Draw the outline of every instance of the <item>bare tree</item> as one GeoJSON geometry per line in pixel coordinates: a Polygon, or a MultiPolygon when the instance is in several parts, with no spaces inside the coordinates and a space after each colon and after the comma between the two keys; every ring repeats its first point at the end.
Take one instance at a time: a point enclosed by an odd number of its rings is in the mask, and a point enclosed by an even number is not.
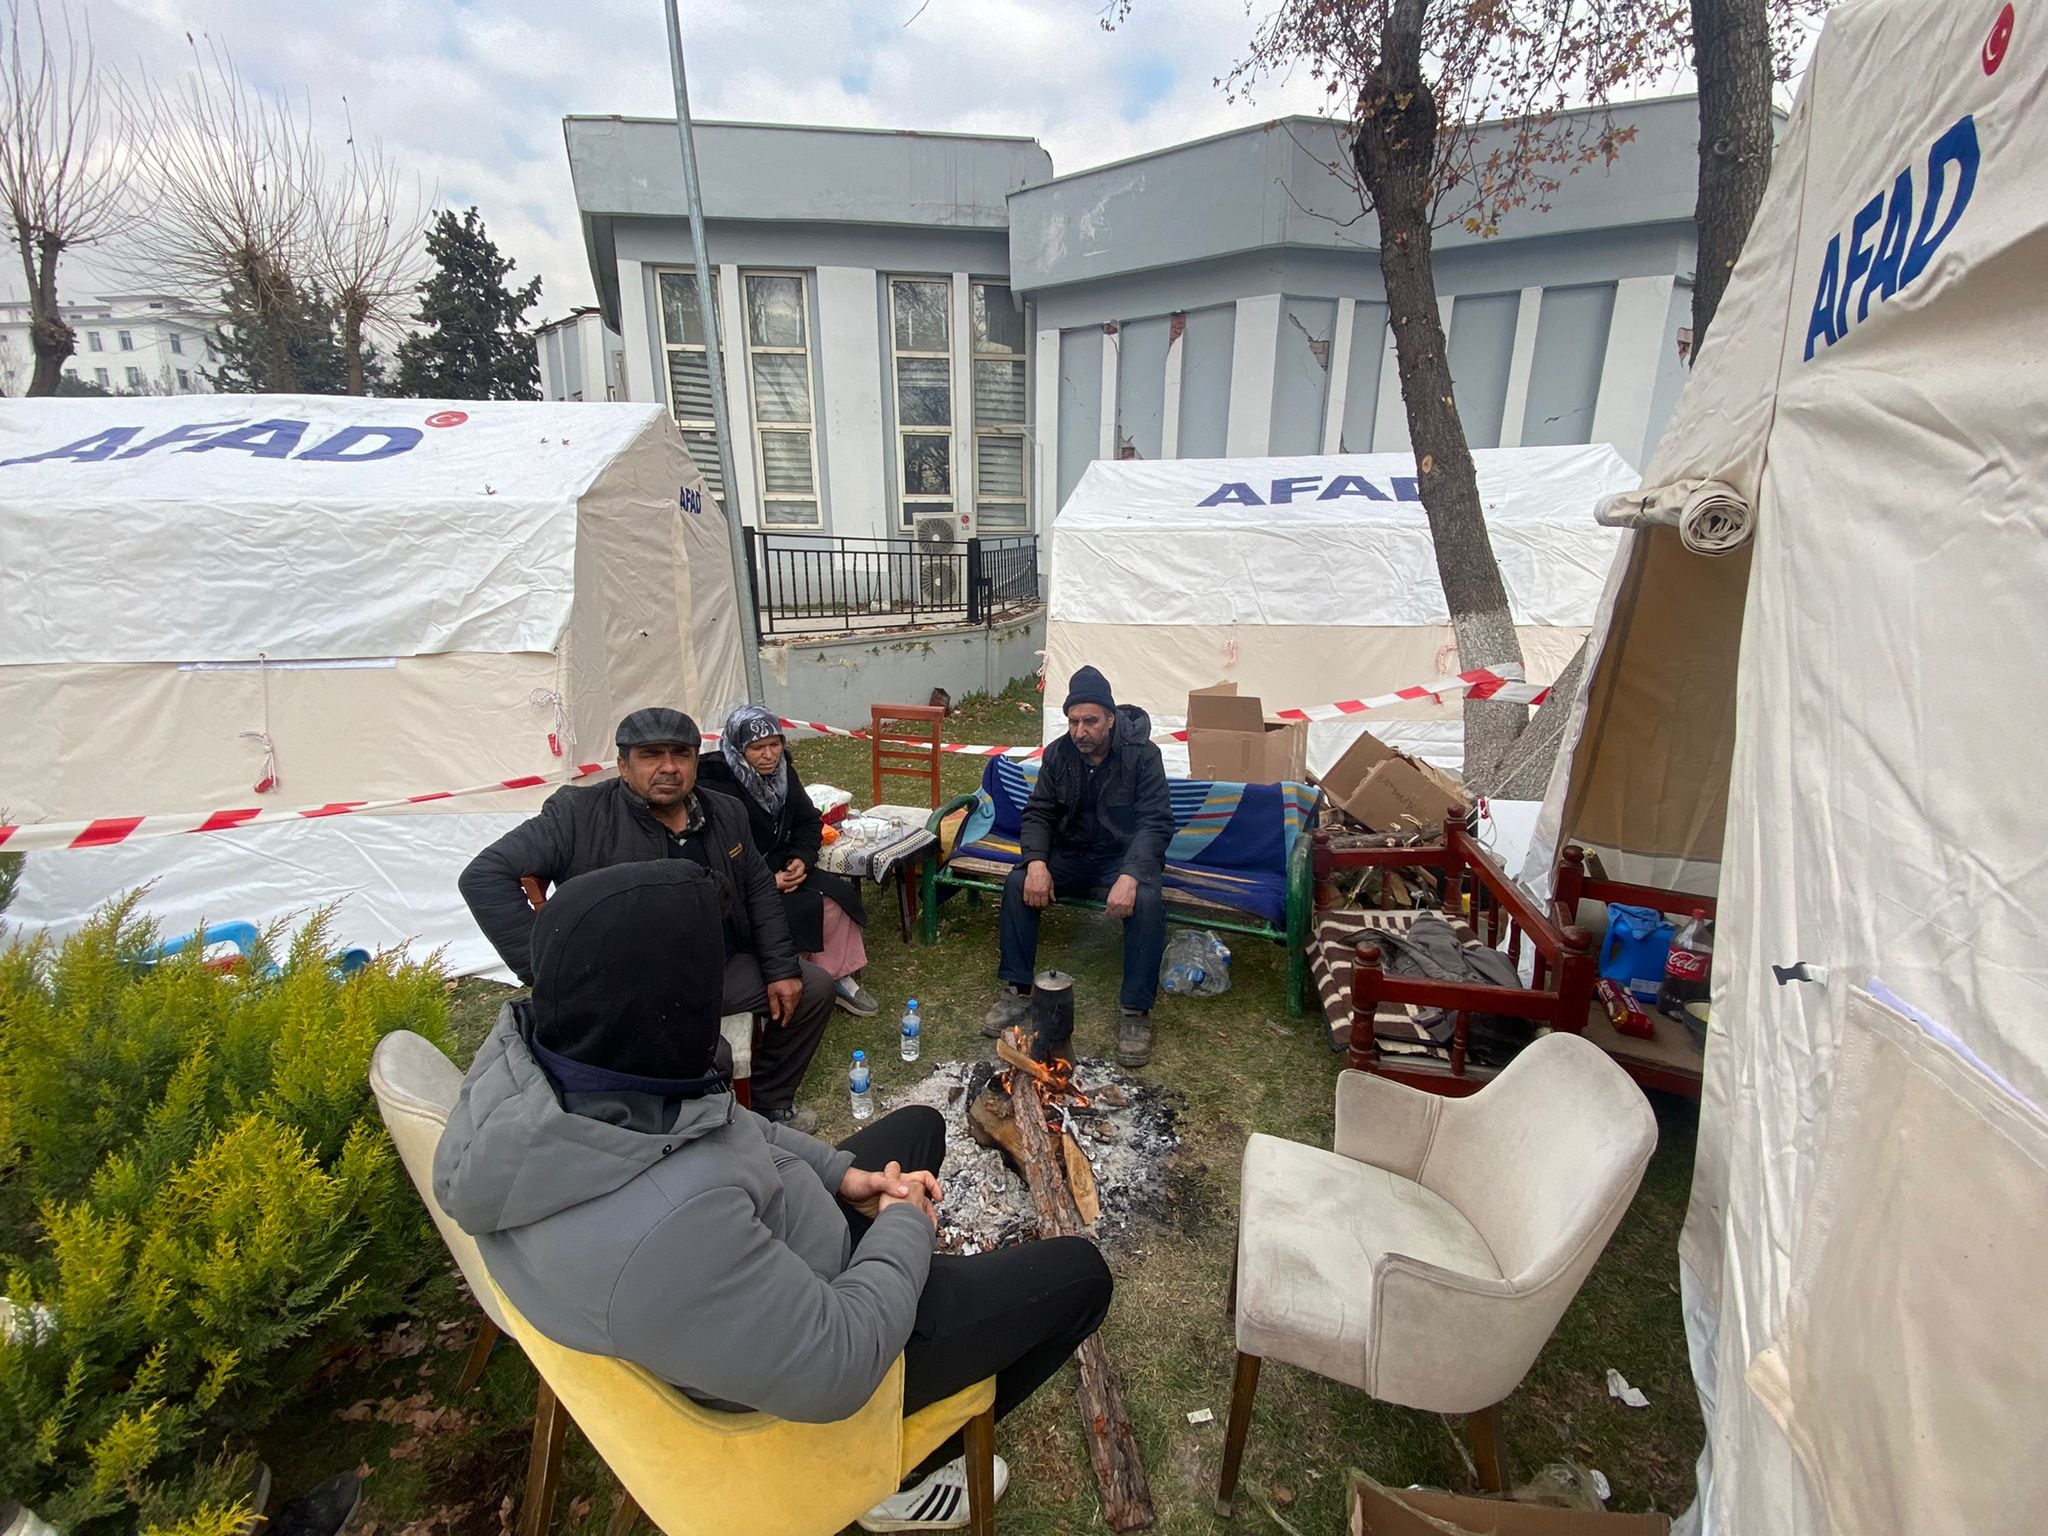
{"type": "MultiPolygon", "coordinates": [[[[1521,666],[1520,643],[1485,521],[1470,448],[1458,413],[1434,277],[1433,232],[1451,223],[1490,236],[1516,208],[1547,209],[1549,198],[1578,168],[1611,160],[1630,137],[1599,112],[1569,112],[1572,102],[1598,102],[1641,73],[1660,43],[1615,27],[1604,5],[1559,0],[1285,0],[1256,31],[1248,57],[1229,76],[1228,87],[1240,94],[1262,79],[1302,66],[1324,86],[1349,154],[1329,169],[1352,185],[1378,224],[1378,249],[1411,445],[1462,666],[1521,666]]],[[[1528,721],[1522,705],[1468,698],[1463,705],[1467,775],[1482,778],[1501,758],[1528,721]]]]}
{"type": "Polygon", "coordinates": [[[307,116],[285,97],[261,94],[243,80],[225,49],[210,40],[204,52],[194,43],[195,71],[169,89],[152,83],[129,98],[137,132],[137,183],[148,188],[145,252],[135,257],[139,270],[198,304],[226,304],[230,323],[257,340],[270,389],[288,391],[298,387],[292,346],[305,312],[303,287],[314,275],[323,160],[307,116]]]}
{"type": "Polygon", "coordinates": [[[347,392],[364,394],[364,339],[370,331],[396,329],[430,264],[422,239],[426,210],[416,181],[408,192],[398,169],[387,160],[380,142],[360,147],[351,132],[347,165],[320,191],[314,259],[318,278],[336,309],[347,370],[347,392]]]}
{"type": "Polygon", "coordinates": [[[56,393],[64,362],[75,352],[76,334],[63,318],[58,292],[58,265],[65,251],[118,237],[128,223],[126,195],[131,139],[127,119],[98,70],[89,30],[74,31],[68,10],[62,10],[61,46],[46,24],[39,0],[24,6],[18,2],[7,5],[5,49],[0,62],[0,197],[27,281],[34,370],[26,394],[41,397],[56,393]]]}

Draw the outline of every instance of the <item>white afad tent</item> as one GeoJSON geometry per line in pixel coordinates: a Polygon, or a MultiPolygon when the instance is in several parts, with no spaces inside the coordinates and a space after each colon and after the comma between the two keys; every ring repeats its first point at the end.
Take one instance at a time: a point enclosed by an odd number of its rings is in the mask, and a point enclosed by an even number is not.
{"type": "MultiPolygon", "coordinates": [[[[1103,669],[1121,701],[1142,705],[1162,730],[1183,725],[1188,692],[1227,680],[1274,712],[1372,697],[1462,671],[1410,453],[1242,459],[1096,462],[1088,467],[1052,526],[1047,635],[1046,739],[1063,729],[1061,684],[1084,662],[1103,669]]],[[[1593,620],[1620,535],[1591,523],[1588,507],[1637,485],[1638,476],[1611,446],[1490,449],[1474,453],[1480,494],[1531,680],[1548,682],[1568,663],[1593,620]]],[[[1388,743],[1450,765],[1463,762],[1461,701],[1455,695],[1311,727],[1309,766],[1326,767],[1367,726],[1388,743]]],[[[1186,771],[1185,749],[1169,748],[1168,771],[1186,771]]]]}
{"type": "Polygon", "coordinates": [[[1613,877],[1718,892],[1719,916],[1697,1170],[1680,1256],[1683,1303],[1709,1434],[1692,1528],[1732,1536],[2031,1534],[2048,1528],[2048,1309],[2041,1303],[2048,1239],[2048,828],[2041,679],[2048,637],[2048,14],[1998,1],[1862,0],[1831,13],[1777,154],[1769,189],[1679,409],[1645,476],[1646,495],[1717,480],[1750,504],[1756,531],[1748,553],[1718,561],[1688,554],[1669,529],[1636,533],[1607,595],[1593,658],[1547,803],[1542,841],[1599,847],[1613,877]]]}
{"type": "Polygon", "coordinates": [[[146,909],[168,933],[236,920],[258,923],[338,902],[335,938],[350,945],[444,947],[452,971],[494,971],[499,964],[456,894],[455,877],[470,855],[584,768],[610,764],[612,726],[630,709],[661,702],[714,721],[745,695],[737,597],[725,526],[667,413],[653,405],[419,401],[284,395],[0,401],[0,782],[0,848],[30,850],[9,923],[68,931],[114,894],[151,882],[146,909]]]}

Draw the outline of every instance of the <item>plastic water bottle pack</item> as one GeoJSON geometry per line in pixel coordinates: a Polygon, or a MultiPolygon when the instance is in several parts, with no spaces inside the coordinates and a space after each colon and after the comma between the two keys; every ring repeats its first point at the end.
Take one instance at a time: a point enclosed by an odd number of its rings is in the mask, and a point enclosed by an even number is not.
{"type": "Polygon", "coordinates": [[[1181,929],[1172,936],[1163,955],[1160,986],[1168,995],[1203,997],[1219,995],[1229,990],[1230,951],[1214,931],[1181,929]]]}

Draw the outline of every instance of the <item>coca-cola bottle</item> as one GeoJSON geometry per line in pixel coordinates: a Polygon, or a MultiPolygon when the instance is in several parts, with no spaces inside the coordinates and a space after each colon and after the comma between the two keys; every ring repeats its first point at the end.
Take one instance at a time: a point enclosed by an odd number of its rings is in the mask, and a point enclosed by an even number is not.
{"type": "Polygon", "coordinates": [[[1659,1011],[1676,1020],[1686,1020],[1685,1005],[1691,1002],[1705,1002],[1709,996],[1713,941],[1711,923],[1703,909],[1694,909],[1690,919],[1676,933],[1666,957],[1664,978],[1659,991],[1657,1004],[1659,1011]]]}

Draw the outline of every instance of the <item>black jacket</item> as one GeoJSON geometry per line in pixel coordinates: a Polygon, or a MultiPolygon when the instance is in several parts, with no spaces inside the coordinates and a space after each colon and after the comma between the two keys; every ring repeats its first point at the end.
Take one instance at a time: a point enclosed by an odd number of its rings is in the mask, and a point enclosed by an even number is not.
{"type": "Polygon", "coordinates": [[[803,885],[781,896],[798,953],[815,953],[823,948],[823,901],[830,898],[858,925],[865,927],[865,915],[855,882],[816,869],[822,845],[822,817],[805,789],[792,754],[784,750],[788,770],[788,792],[780,812],[773,815],[739,784],[723,757],[713,752],[700,758],[699,783],[704,787],[729,796],[745,808],[755,844],[772,875],[793,859],[801,861],[808,875],[803,885]]]}
{"type": "Polygon", "coordinates": [[[1144,883],[1161,879],[1166,848],[1174,833],[1174,819],[1161,753],[1150,741],[1150,716],[1138,707],[1126,704],[1117,706],[1118,722],[1106,762],[1097,807],[1101,841],[1090,848],[1082,832],[1082,801],[1087,765],[1070,738],[1063,736],[1046,749],[1035,788],[1021,816],[1020,848],[1022,861],[1046,860],[1055,847],[1121,859],[1121,871],[1144,883]]]}
{"type": "MultiPolygon", "coordinates": [[[[593,787],[566,786],[549,797],[541,812],[481,851],[465,868],[457,884],[476,921],[507,966],[526,984],[532,981],[530,942],[534,913],[519,882],[525,875],[555,885],[582,873],[620,863],[671,857],[672,838],[644,801],[615,779],[593,787]]],[[[713,875],[739,950],[755,954],[765,980],[797,979],[801,972],[783,907],[767,867],[756,850],[744,809],[725,794],[700,790],[713,875]]]]}

